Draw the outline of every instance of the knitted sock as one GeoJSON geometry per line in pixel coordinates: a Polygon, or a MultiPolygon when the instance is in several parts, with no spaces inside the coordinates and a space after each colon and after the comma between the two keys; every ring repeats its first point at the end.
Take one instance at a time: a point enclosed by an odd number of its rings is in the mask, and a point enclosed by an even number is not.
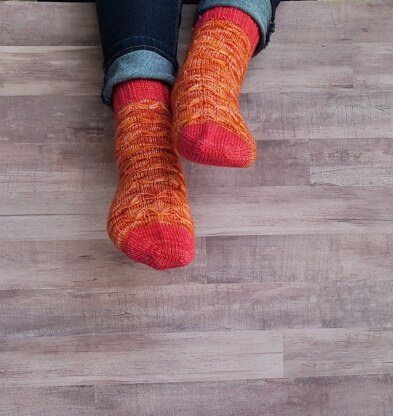
{"type": "Polygon", "coordinates": [[[211,165],[234,167],[246,167],[252,164],[256,157],[256,144],[241,115],[238,99],[249,61],[259,41],[260,34],[258,26],[250,16],[241,10],[231,7],[218,7],[205,11],[200,17],[194,30],[192,43],[187,58],[175,84],[172,95],[172,104],[174,119],[172,136],[181,155],[194,162],[211,165]]]}
{"type": "Polygon", "coordinates": [[[187,199],[186,186],[181,163],[170,138],[171,118],[169,107],[169,87],[160,81],[146,80],[133,80],[119,84],[114,90],[114,108],[116,115],[116,157],[120,173],[118,188],[110,210],[108,221],[108,233],[115,245],[132,259],[160,270],[183,266],[191,262],[194,256],[194,230],[187,199]]]}

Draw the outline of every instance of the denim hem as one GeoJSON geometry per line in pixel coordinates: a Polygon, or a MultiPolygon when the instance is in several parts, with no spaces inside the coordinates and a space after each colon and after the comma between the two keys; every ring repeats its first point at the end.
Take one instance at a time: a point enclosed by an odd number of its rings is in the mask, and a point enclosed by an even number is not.
{"type": "Polygon", "coordinates": [[[138,78],[159,80],[167,83],[173,86],[177,71],[176,67],[168,60],[158,53],[150,50],[140,49],[125,54],[115,60],[110,66],[105,73],[104,80],[104,84],[101,96],[103,103],[111,107],[113,89],[115,85],[128,80],[138,78]]]}
{"type": "Polygon", "coordinates": [[[200,14],[209,9],[220,6],[234,7],[243,11],[251,16],[259,26],[261,34],[261,39],[255,51],[254,56],[268,44],[270,35],[274,30],[274,21],[273,23],[274,14],[270,0],[201,0],[198,12],[200,14]]]}
{"type": "Polygon", "coordinates": [[[176,59],[176,55],[167,51],[166,45],[161,42],[161,41],[151,37],[145,36],[140,36],[134,35],[130,37],[123,39],[112,47],[106,54],[108,58],[104,62],[103,66],[105,73],[113,63],[117,59],[122,56],[133,51],[140,50],[150,50],[159,54],[172,63],[175,67],[179,67],[176,59]]]}

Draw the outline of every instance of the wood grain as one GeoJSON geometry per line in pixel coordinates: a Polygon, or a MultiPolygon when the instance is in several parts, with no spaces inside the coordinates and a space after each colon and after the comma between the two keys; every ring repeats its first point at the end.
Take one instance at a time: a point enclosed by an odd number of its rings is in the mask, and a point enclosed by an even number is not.
{"type": "Polygon", "coordinates": [[[279,378],[283,376],[282,334],[264,331],[246,331],[248,332],[184,333],[145,335],[118,335],[114,336],[47,338],[41,337],[3,341],[0,345],[1,358],[0,369],[3,375],[0,381],[1,386],[14,385],[78,385],[112,383],[182,382],[192,380],[226,380],[272,378],[279,378]]]}
{"type": "Polygon", "coordinates": [[[103,78],[102,71],[102,58],[100,48],[87,46],[0,46],[0,55],[2,63],[0,70],[0,96],[10,96],[41,95],[53,94],[58,95],[99,95],[103,78]]]}
{"type": "Polygon", "coordinates": [[[65,408],[68,416],[106,416],[111,413],[121,416],[136,414],[140,416],[149,416],[158,414],[162,416],[237,416],[241,414],[249,416],[259,416],[264,413],[273,416],[281,416],[286,413],[295,416],[324,416],[329,415],[352,416],[388,415],[392,412],[391,395],[393,380],[391,375],[371,375],[369,376],[345,376],[337,377],[227,381],[122,385],[116,384],[93,386],[40,387],[24,386],[0,388],[0,406],[12,415],[25,416],[36,414],[43,416],[64,415],[65,408]]]}
{"type": "Polygon", "coordinates": [[[294,43],[341,42],[347,40],[364,43],[381,42],[390,42],[393,38],[393,31],[391,25],[389,24],[393,6],[390,0],[356,1],[322,1],[316,2],[289,2],[281,5],[277,10],[277,30],[272,37],[274,43],[294,43]]]}
{"type": "Polygon", "coordinates": [[[125,255],[117,250],[109,239],[99,240],[60,241],[8,241],[0,243],[0,260],[1,264],[0,277],[0,289],[13,289],[98,288],[131,287],[180,284],[185,283],[206,283],[206,243],[205,238],[198,238],[196,242],[196,260],[185,269],[174,269],[163,272],[159,272],[129,260],[125,255]]]}
{"type": "Polygon", "coordinates": [[[351,90],[345,91],[314,92],[270,92],[241,94],[241,108],[250,129],[257,140],[276,140],[289,139],[293,140],[346,139],[393,139],[393,91],[351,90]]]}
{"type": "MultiPolygon", "coordinates": [[[[274,92],[241,94],[241,107],[246,121],[256,139],[264,141],[273,140],[297,140],[304,141],[320,139],[393,139],[393,121],[393,99],[391,91],[369,91],[355,92],[351,91],[341,92],[294,92],[280,93],[274,92]]],[[[106,155],[107,160],[113,160],[109,145],[113,140],[114,126],[112,113],[102,105],[98,97],[78,97],[78,105],[76,106],[74,97],[42,96],[27,96],[1,97],[0,109],[4,122],[0,124],[0,133],[4,144],[62,144],[69,147],[68,152],[72,151],[76,145],[90,144],[108,143],[106,155]],[[38,119],[46,122],[37,123],[38,119]]],[[[50,163],[50,159],[45,162],[50,163]]]]}
{"type": "Polygon", "coordinates": [[[393,64],[393,45],[390,43],[380,43],[376,44],[354,44],[354,84],[356,88],[377,90],[380,89],[385,90],[393,88],[393,83],[390,70],[393,64]]]}
{"type": "MultiPolygon", "coordinates": [[[[375,42],[389,42],[393,40],[393,32],[390,21],[393,6],[390,0],[374,1],[329,1],[314,3],[304,1],[290,2],[281,5],[277,11],[276,20],[277,30],[272,38],[275,43],[300,43],[337,42],[349,39],[362,43],[375,42]]],[[[70,45],[85,46],[99,45],[99,37],[94,4],[80,4],[76,5],[57,3],[48,8],[45,4],[32,4],[27,2],[3,1],[0,4],[0,14],[2,18],[0,25],[0,30],[2,34],[1,45],[44,46],[70,45]],[[43,20],[46,24],[42,25],[43,20]]],[[[196,7],[191,4],[183,7],[182,29],[180,42],[184,42],[187,33],[191,27],[196,7]]]]}
{"type": "Polygon", "coordinates": [[[98,415],[103,416],[113,408],[119,416],[125,416],[134,408],[136,414],[143,416],[158,414],[165,416],[177,415],[182,416],[194,415],[199,416],[236,416],[240,415],[255,416],[265,415],[274,416],[290,415],[295,416],[323,416],[327,415],[356,416],[387,415],[392,411],[391,393],[393,380],[391,376],[365,376],[361,377],[337,377],[272,380],[247,380],[240,382],[189,383],[185,384],[125,386],[97,387],[96,391],[98,415]]]}
{"type": "Polygon", "coordinates": [[[41,416],[92,416],[96,416],[95,409],[95,391],[94,386],[77,386],[33,387],[17,386],[19,387],[0,387],[0,406],[6,416],[12,415],[15,416],[31,416],[33,413],[41,416]]]}
{"type": "Polygon", "coordinates": [[[116,250],[109,240],[49,241],[21,241],[0,243],[0,259],[2,266],[0,273],[0,289],[107,288],[117,287],[160,286],[188,283],[305,282],[353,281],[366,280],[389,279],[393,273],[393,238],[391,234],[365,234],[361,235],[307,235],[210,237],[197,239],[197,253],[195,262],[186,268],[159,272],[147,268],[137,263],[130,263],[126,256],[116,250]]]}
{"type": "Polygon", "coordinates": [[[312,330],[301,332],[286,332],[284,338],[285,351],[284,362],[284,371],[285,377],[311,377],[316,374],[326,376],[365,374],[393,374],[393,334],[392,330],[356,329],[325,329],[323,330],[312,330]]]}
{"type": "Polygon", "coordinates": [[[393,273],[393,238],[392,234],[344,235],[329,235],[243,236],[214,238],[210,237],[206,239],[207,277],[209,283],[271,282],[317,282],[342,281],[371,280],[391,277],[393,273]]]}
{"type": "Polygon", "coordinates": [[[393,143],[392,139],[364,139],[355,141],[346,139],[335,140],[315,141],[310,142],[310,157],[311,161],[310,178],[312,184],[327,184],[343,186],[374,186],[393,185],[393,143]]]}
{"type": "Polygon", "coordinates": [[[249,70],[242,91],[246,93],[251,92],[279,91],[283,92],[292,91],[319,91],[323,90],[336,91],[349,89],[353,87],[352,47],[348,42],[329,44],[301,44],[294,47],[290,45],[273,44],[257,57],[250,62],[249,70]]]}
{"type": "Polygon", "coordinates": [[[192,285],[188,284],[177,285],[128,288],[92,289],[0,290],[0,336],[10,338],[21,337],[86,335],[142,332],[144,333],[242,330],[275,330],[293,328],[317,328],[386,327],[392,325],[393,281],[389,279],[364,280],[351,282],[301,283],[260,283],[192,285]]]}
{"type": "MultiPolygon", "coordinates": [[[[87,139],[77,143],[73,142],[65,142],[54,137],[52,142],[40,143],[19,143],[14,141],[2,145],[3,152],[0,156],[0,189],[6,193],[10,192],[15,197],[27,197],[32,191],[43,194],[57,191],[76,194],[81,192],[92,193],[103,193],[106,199],[116,190],[118,175],[113,155],[113,138],[105,138],[91,142],[87,139]],[[17,151],[21,155],[14,163],[10,163],[17,151]]],[[[310,178],[309,143],[304,141],[259,141],[257,147],[259,155],[258,161],[249,169],[232,169],[227,172],[220,168],[200,166],[186,161],[184,165],[186,175],[189,180],[188,187],[196,192],[219,187],[234,187],[275,186],[279,185],[294,186],[309,185],[310,178]]],[[[9,200],[8,204],[15,206],[13,201],[9,200]]],[[[4,204],[3,211],[7,208],[4,204]]]]}
{"type": "Polygon", "coordinates": [[[1,45],[6,45],[37,46],[41,45],[48,46],[68,45],[83,46],[94,46],[100,43],[97,20],[95,12],[94,4],[78,4],[56,3],[50,5],[39,3],[12,1],[0,1],[0,31],[2,34],[1,45]]]}
{"type": "MultiPolygon", "coordinates": [[[[255,187],[251,190],[243,187],[223,188],[211,188],[204,191],[190,191],[190,201],[198,236],[269,235],[319,234],[330,233],[347,234],[351,233],[360,234],[391,233],[393,229],[393,215],[391,208],[393,188],[389,187],[277,186],[255,187]]],[[[44,240],[60,240],[101,239],[106,238],[106,216],[113,192],[97,189],[84,191],[20,193],[4,192],[5,201],[2,205],[0,215],[0,241],[9,240],[15,241],[44,240]]]]}
{"type": "MultiPolygon", "coordinates": [[[[0,46],[0,55],[2,62],[0,69],[0,96],[47,95],[98,95],[102,85],[103,76],[101,51],[99,47],[81,46],[0,46]]],[[[338,90],[344,90],[353,87],[352,49],[350,45],[344,43],[336,45],[300,45],[295,48],[285,45],[275,45],[268,49],[256,59],[251,61],[250,68],[243,87],[243,92],[286,91],[338,90]]],[[[179,60],[182,61],[185,51],[180,50],[179,60]]]]}

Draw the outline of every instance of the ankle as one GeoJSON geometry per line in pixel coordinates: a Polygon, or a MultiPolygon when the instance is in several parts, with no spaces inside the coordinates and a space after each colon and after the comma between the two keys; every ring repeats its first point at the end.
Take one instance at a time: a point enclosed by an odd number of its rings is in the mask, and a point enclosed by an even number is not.
{"type": "Polygon", "coordinates": [[[133,80],[126,81],[116,85],[113,95],[113,105],[115,113],[119,112],[124,106],[132,102],[140,101],[146,99],[169,104],[170,94],[170,88],[166,83],[157,80],[139,79],[131,79],[133,80]]]}
{"type": "Polygon", "coordinates": [[[242,28],[250,40],[251,50],[253,54],[259,41],[261,35],[259,27],[253,18],[248,14],[237,8],[224,6],[222,7],[215,7],[204,12],[200,17],[197,23],[196,28],[205,23],[211,20],[225,20],[229,21],[242,28]]]}

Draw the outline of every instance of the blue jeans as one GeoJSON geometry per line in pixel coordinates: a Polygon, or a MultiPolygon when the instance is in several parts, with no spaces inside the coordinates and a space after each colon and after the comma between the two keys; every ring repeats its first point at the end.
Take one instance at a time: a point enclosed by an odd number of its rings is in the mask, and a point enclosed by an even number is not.
{"type": "MultiPolygon", "coordinates": [[[[132,79],[139,78],[161,80],[172,86],[178,72],[177,51],[178,38],[183,0],[96,0],[96,6],[100,30],[101,40],[104,57],[104,83],[102,91],[102,99],[105,104],[111,106],[113,88],[117,84],[132,79]]],[[[244,11],[254,18],[260,28],[262,36],[255,54],[267,45],[270,35],[274,30],[274,14],[280,0],[202,0],[189,2],[199,3],[198,15],[211,8],[219,6],[232,6],[244,11]]]]}

